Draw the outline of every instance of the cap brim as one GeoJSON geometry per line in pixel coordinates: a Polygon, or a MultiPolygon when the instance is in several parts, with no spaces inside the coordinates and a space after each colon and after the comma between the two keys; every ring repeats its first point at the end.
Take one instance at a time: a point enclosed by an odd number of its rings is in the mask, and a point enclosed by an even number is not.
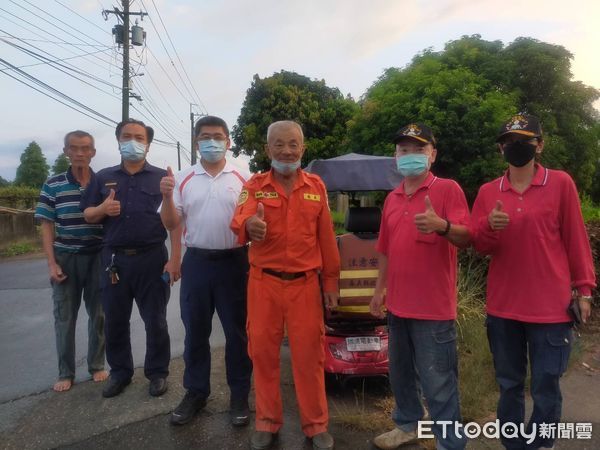
{"type": "Polygon", "coordinates": [[[498,136],[496,140],[497,142],[501,140],[501,138],[509,134],[518,134],[531,137],[539,137],[540,135],[529,131],[523,130],[510,130],[498,136]]]}
{"type": "Polygon", "coordinates": [[[394,144],[396,144],[403,139],[413,139],[426,144],[433,143],[429,141],[420,137],[407,135],[401,135],[403,136],[399,136],[394,140],[394,144]]]}

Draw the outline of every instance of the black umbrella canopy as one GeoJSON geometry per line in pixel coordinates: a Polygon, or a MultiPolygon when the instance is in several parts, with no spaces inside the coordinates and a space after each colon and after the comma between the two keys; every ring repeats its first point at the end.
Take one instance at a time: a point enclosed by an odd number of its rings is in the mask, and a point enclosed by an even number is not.
{"type": "Polygon", "coordinates": [[[367,155],[355,153],[350,153],[345,155],[323,160],[318,159],[310,162],[305,170],[320,176],[324,182],[328,191],[341,191],[345,192],[358,191],[390,191],[396,188],[403,178],[398,172],[396,168],[395,158],[391,157],[367,155]]]}

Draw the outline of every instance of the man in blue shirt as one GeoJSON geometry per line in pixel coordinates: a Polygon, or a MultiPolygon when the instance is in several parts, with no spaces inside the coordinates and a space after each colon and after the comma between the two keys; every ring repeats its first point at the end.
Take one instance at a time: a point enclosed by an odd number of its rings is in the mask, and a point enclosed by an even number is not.
{"type": "Polygon", "coordinates": [[[82,199],[81,205],[86,220],[91,223],[103,223],[104,229],[102,264],[106,270],[101,277],[103,292],[103,304],[106,317],[106,349],[107,361],[111,367],[110,378],[102,394],[107,398],[119,395],[130,382],[133,375],[133,363],[129,330],[131,314],[134,298],[144,322],[146,331],[146,353],[144,367],[145,376],[150,380],[149,393],[153,396],[161,396],[167,389],[168,368],[170,359],[170,340],[166,317],[166,310],[172,284],[179,279],[181,252],[178,230],[171,234],[171,259],[167,261],[168,253],[164,244],[167,234],[157,211],[162,199],[159,184],[167,171],[150,165],[145,159],[153,138],[153,129],[140,121],[129,119],[117,124],[116,135],[122,160],[121,164],[98,172],[82,199]]]}
{"type": "Polygon", "coordinates": [[[53,291],[56,343],[58,357],[59,375],[53,389],[59,393],[71,389],[75,375],[75,328],[82,295],[89,316],[88,327],[88,349],[87,360],[88,370],[96,383],[108,378],[104,366],[105,352],[104,321],[99,284],[100,260],[100,250],[102,239],[102,225],[86,223],[79,205],[82,194],[94,175],[89,163],[96,153],[93,137],[89,133],[78,130],[67,133],[64,139],[64,152],[69,158],[71,165],[67,171],[49,178],[42,188],[34,216],[41,221],[43,247],[47,258],[51,285],[53,291]]]}

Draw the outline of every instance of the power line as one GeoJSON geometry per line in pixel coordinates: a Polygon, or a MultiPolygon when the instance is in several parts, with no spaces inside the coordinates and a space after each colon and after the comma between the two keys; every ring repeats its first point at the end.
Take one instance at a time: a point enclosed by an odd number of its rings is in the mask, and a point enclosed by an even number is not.
{"type": "MultiPolygon", "coordinates": [[[[22,41],[33,42],[40,42],[53,44],[60,45],[67,45],[77,47],[93,47],[97,48],[101,47],[104,49],[101,51],[105,51],[108,49],[112,49],[112,46],[105,45],[87,44],[80,44],[67,42],[63,41],[59,42],[51,41],[44,39],[32,39],[20,38],[16,38],[22,41]]],[[[8,38],[14,38],[12,35],[8,36],[2,36],[8,38]]]]}
{"type": "MultiPolygon", "coordinates": [[[[162,38],[160,33],[155,25],[151,15],[148,15],[149,19],[152,26],[157,34],[157,36],[172,66],[184,87],[187,91],[189,98],[194,98],[194,95],[181,75],[170,54],[162,38]]],[[[143,0],[140,0],[143,7],[148,11],[148,9],[145,5],[143,0]]],[[[197,102],[202,103],[198,97],[197,102]]],[[[160,18],[160,14],[157,9],[157,13],[160,18]]],[[[166,34],[168,35],[168,31],[165,29],[166,34]]]]}
{"type": "MultiPolygon", "coordinates": [[[[102,120],[76,108],[74,106],[60,100],[39,89],[34,86],[29,84],[23,80],[16,77],[10,73],[3,71],[1,72],[17,81],[42,94],[62,104],[75,111],[101,123],[108,126],[113,126],[117,123],[111,119],[105,118],[111,123],[107,123],[102,120]]],[[[0,63],[1,63],[8,67],[17,68],[11,64],[0,58],[0,63]]],[[[103,118],[106,117],[94,111],[93,113],[98,115],[103,118]]],[[[27,74],[28,78],[30,76],[27,74]]]]}
{"type": "MultiPolygon", "coordinates": [[[[120,89],[120,87],[105,81],[84,71],[80,70],[69,64],[69,65],[62,64],[56,60],[52,60],[37,53],[1,38],[0,39],[4,42],[9,45],[20,50],[25,53],[55,68],[52,64],[55,64],[79,74],[90,78],[98,82],[109,86],[115,89],[120,89]]],[[[52,56],[51,54],[31,44],[26,44],[48,55],[52,56]]],[[[9,35],[19,40],[21,39],[9,33],[9,35]]],[[[1,32],[7,32],[0,29],[1,32]]],[[[85,81],[77,78],[87,84],[85,81]]]]}
{"type": "Polygon", "coordinates": [[[103,28],[86,18],[61,2],[57,0],[54,1],[73,13],[92,25],[109,35],[111,35],[111,33],[110,33],[103,28]]]}
{"type": "MultiPolygon", "coordinates": [[[[172,40],[169,32],[164,23],[161,15],[158,9],[154,0],[151,0],[163,28],[179,62],[179,63],[185,74],[190,86],[196,95],[196,100],[201,107],[207,112],[207,109],[201,100],[186,70],[174,44],[172,40]]],[[[142,0],[142,5],[144,1],[142,0]]]]}

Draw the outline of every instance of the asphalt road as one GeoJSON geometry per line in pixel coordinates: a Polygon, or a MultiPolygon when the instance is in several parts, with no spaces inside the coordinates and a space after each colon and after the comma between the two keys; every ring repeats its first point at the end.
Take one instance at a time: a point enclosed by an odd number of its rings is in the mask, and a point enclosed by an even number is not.
{"type": "MultiPolygon", "coordinates": [[[[0,404],[35,393],[46,391],[54,384],[58,371],[57,367],[54,329],[53,306],[46,262],[43,256],[22,259],[13,259],[0,261],[0,380],[0,404]]],[[[179,296],[179,282],[172,287],[167,314],[171,339],[171,349],[172,359],[183,355],[184,330],[180,319],[179,296]]],[[[86,357],[87,351],[87,313],[83,304],[80,308],[76,332],[76,381],[82,381],[90,378],[87,369],[86,357]]],[[[134,363],[137,368],[143,366],[145,350],[145,335],[144,326],[136,307],[134,307],[131,322],[131,335],[134,363]]],[[[225,338],[217,316],[215,313],[211,342],[211,346],[224,346],[225,338]]]]}

